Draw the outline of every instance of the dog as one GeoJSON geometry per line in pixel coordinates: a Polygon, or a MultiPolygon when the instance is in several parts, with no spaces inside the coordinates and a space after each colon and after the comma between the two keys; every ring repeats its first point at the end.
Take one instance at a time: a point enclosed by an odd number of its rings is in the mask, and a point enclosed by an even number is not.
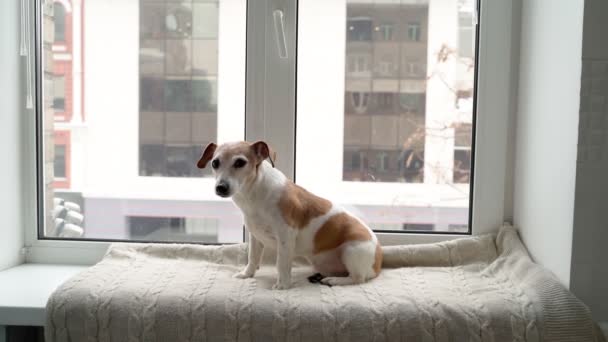
{"type": "Polygon", "coordinates": [[[243,213],[245,226],[249,233],[248,263],[240,273],[235,274],[235,278],[249,278],[254,276],[260,264],[262,253],[266,248],[276,251],[276,265],[278,272],[278,278],[272,289],[288,289],[291,285],[291,270],[293,258],[301,256],[309,260],[311,264],[322,276],[321,282],[329,286],[340,285],[360,284],[378,276],[382,262],[382,251],[377,238],[371,229],[360,220],[330,201],[315,195],[295,184],[273,166],[277,156],[263,140],[254,143],[244,142],[225,143],[219,146],[214,143],[208,143],[197,165],[199,169],[205,168],[210,161],[216,181],[215,191],[218,196],[225,198],[230,197],[243,213]]]}

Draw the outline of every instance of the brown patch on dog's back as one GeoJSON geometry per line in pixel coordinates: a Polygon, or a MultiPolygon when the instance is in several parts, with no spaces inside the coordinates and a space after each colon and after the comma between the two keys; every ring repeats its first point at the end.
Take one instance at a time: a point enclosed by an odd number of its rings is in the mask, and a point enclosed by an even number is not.
{"type": "Polygon", "coordinates": [[[290,181],[287,181],[285,185],[284,191],[280,199],[278,204],[284,220],[292,227],[300,229],[306,227],[313,218],[326,214],[330,210],[332,206],[331,202],[315,195],[302,188],[290,181]]]}
{"type": "Polygon", "coordinates": [[[315,254],[336,248],[346,242],[351,241],[367,241],[373,239],[368,229],[359,221],[346,213],[339,213],[329,218],[319,229],[315,234],[313,252],[315,254]]]}

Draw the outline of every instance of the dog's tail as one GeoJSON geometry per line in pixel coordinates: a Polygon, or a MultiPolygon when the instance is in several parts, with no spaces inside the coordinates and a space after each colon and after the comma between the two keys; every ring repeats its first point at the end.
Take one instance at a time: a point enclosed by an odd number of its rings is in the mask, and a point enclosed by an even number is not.
{"type": "Polygon", "coordinates": [[[382,246],[383,256],[383,261],[382,266],[386,268],[409,267],[419,266],[424,267],[446,267],[469,264],[477,262],[492,262],[497,256],[497,252],[495,248],[490,248],[487,246],[494,246],[495,235],[488,234],[477,238],[464,238],[428,244],[397,245],[393,246],[382,246]]]}
{"type": "Polygon", "coordinates": [[[426,267],[441,266],[451,266],[449,260],[449,256],[443,254],[449,253],[448,249],[437,244],[419,244],[417,245],[406,245],[382,246],[383,258],[382,267],[385,268],[411,267],[416,266],[426,267]]]}

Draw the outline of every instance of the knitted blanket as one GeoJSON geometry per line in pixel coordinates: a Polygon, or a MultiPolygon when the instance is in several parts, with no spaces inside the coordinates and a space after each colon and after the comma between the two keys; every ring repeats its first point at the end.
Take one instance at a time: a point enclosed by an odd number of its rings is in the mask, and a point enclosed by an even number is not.
{"type": "Polygon", "coordinates": [[[563,287],[550,272],[532,262],[513,227],[502,227],[498,234],[464,238],[436,244],[384,247],[385,260],[380,277],[361,285],[328,287],[320,284],[311,284],[307,279],[314,271],[302,263],[293,268],[293,289],[278,291],[270,289],[276,278],[275,266],[263,265],[254,279],[241,280],[232,277],[246,262],[246,244],[214,246],[163,244],[113,244],[102,261],[72,278],[57,289],[48,301],[45,333],[47,342],[65,341],[346,341],[604,341],[591,318],[588,308],[563,287]]]}

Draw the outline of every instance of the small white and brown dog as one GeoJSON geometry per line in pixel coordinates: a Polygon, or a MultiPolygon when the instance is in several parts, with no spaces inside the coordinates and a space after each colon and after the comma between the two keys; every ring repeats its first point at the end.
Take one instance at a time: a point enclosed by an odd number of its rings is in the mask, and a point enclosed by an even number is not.
{"type": "Polygon", "coordinates": [[[249,236],[248,263],[243,271],[234,276],[240,278],[253,277],[260,264],[262,253],[266,247],[277,252],[276,264],[278,271],[278,279],[272,289],[286,289],[290,287],[292,262],[295,257],[305,257],[324,278],[320,282],[330,285],[345,285],[362,283],[377,276],[380,271],[382,260],[382,249],[373,231],[357,218],[327,200],[313,194],[290,181],[285,175],[273,166],[275,155],[264,141],[259,141],[254,143],[244,142],[227,143],[218,146],[212,142],[207,146],[197,164],[198,168],[205,168],[210,161],[216,180],[215,193],[222,197],[231,197],[236,205],[241,209],[249,236]]]}

